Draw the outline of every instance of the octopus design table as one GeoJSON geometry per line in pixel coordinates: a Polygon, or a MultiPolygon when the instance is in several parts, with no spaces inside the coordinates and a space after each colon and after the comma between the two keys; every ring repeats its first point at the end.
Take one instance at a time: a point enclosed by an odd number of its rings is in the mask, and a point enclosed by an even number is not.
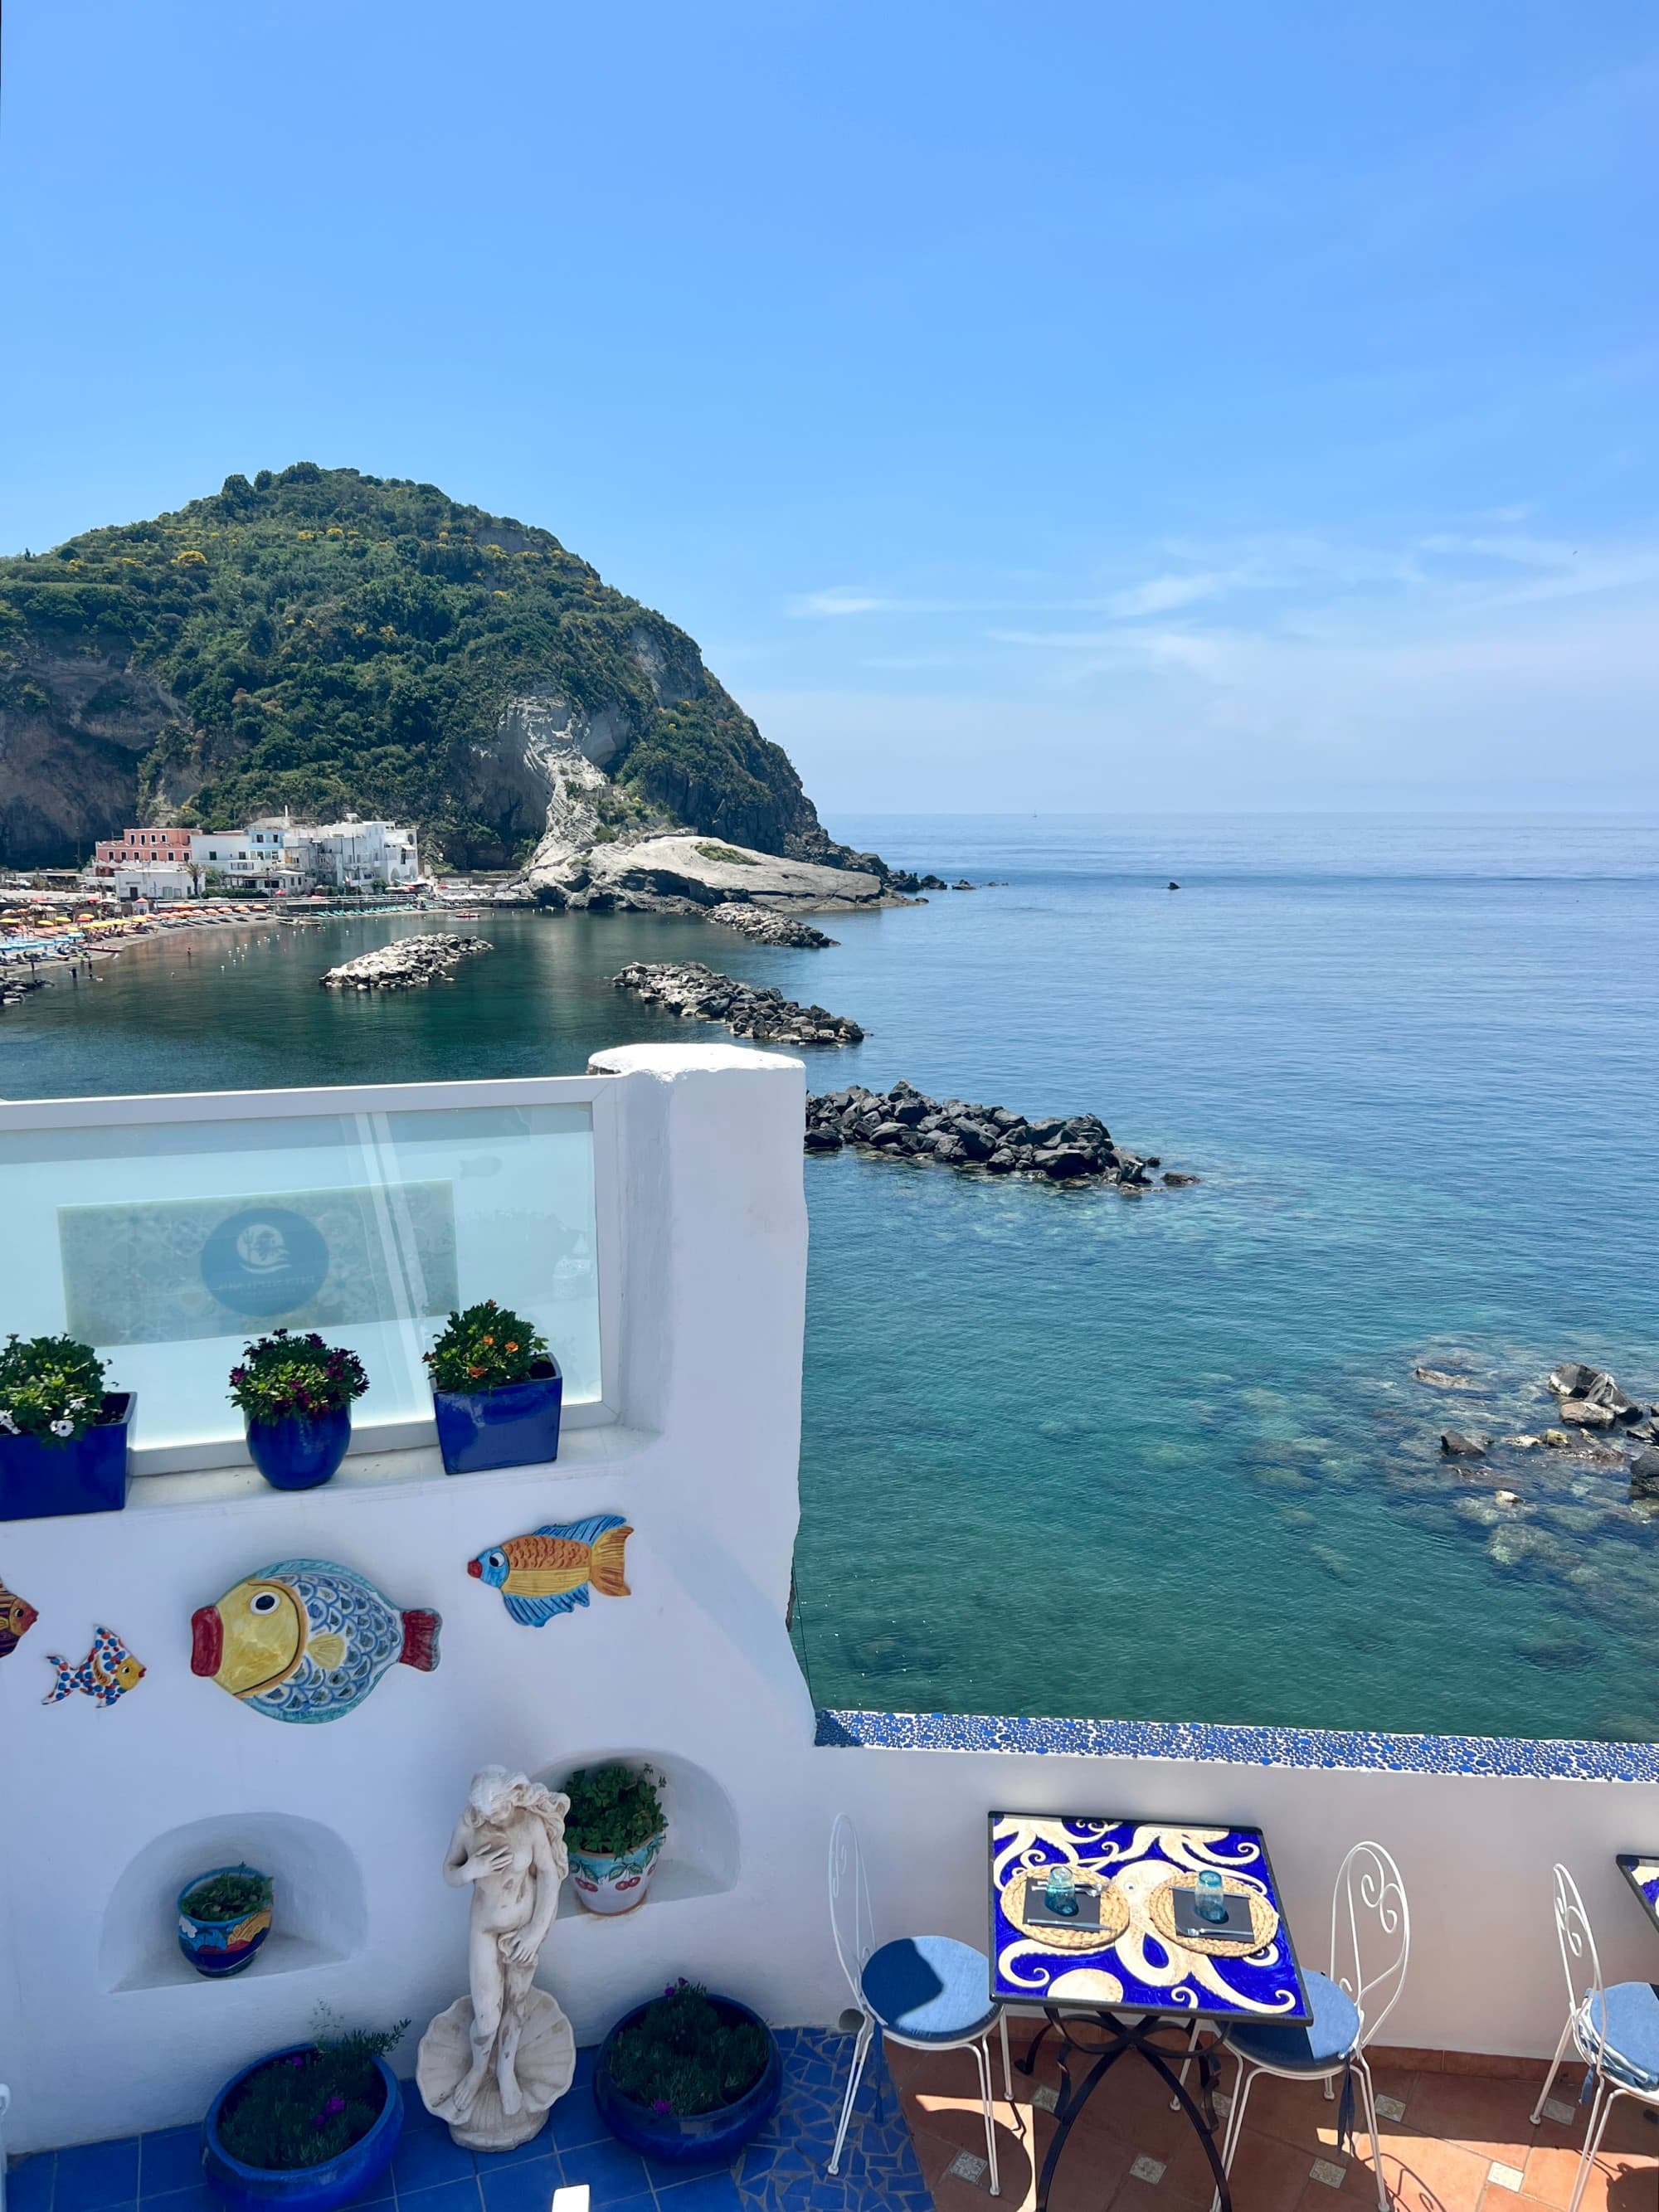
{"type": "Polygon", "coordinates": [[[1304,2026],[1312,2018],[1261,1831],[1252,1827],[1001,1812],[989,1814],[991,1997],[1005,2004],[1041,2007],[1048,2016],[1019,2068],[1029,2075],[1048,2033],[1059,2034],[1063,2088],[1037,2185],[1036,2212],[1044,2212],[1053,2176],[1074,2121],[1120,2056],[1133,2050],[1163,2077],[1204,2146],[1224,2212],[1232,2200],[1214,2138],[1213,2088],[1220,2069],[1212,2049],[1198,2050],[1199,2098],[1187,2089],[1185,2061],[1194,2054],[1198,2023],[1247,2020],[1304,2026]],[[1239,1937],[1176,1936],[1176,1895],[1208,1869],[1222,1875],[1224,1891],[1245,1901],[1251,1928],[1239,1937]],[[1041,1902],[1051,1866],[1070,1865],[1085,1907],[1074,1922],[1055,1923],[1041,1902]],[[1171,2027],[1188,2031],[1174,2044],[1157,2039],[1171,2027]],[[1073,2062],[1086,2063],[1088,2070],[1074,2080],[1073,2062]]]}
{"type": "Polygon", "coordinates": [[[1632,1887],[1650,1921],[1659,1927],[1659,1856],[1645,1856],[1620,1852],[1616,1857],[1616,1863],[1632,1887]]]}

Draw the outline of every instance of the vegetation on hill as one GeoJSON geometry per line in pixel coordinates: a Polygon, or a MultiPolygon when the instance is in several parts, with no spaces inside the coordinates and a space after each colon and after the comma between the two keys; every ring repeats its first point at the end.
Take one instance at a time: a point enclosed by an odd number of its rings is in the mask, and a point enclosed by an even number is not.
{"type": "Polygon", "coordinates": [[[524,857],[542,825],[534,781],[491,750],[503,705],[515,695],[555,694],[622,728],[610,814],[678,823],[768,851],[836,859],[791,764],[703,667],[695,642],[660,616],[613,589],[549,532],[456,503],[432,485],[300,465],[228,479],[220,493],[149,521],[85,532],[49,554],[0,559],[0,714],[23,718],[50,756],[51,739],[117,754],[100,735],[99,712],[131,709],[133,672],[143,672],[151,718],[119,759],[143,817],[222,828],[284,807],[312,819],[355,811],[416,822],[452,866],[507,866],[524,857]]]}

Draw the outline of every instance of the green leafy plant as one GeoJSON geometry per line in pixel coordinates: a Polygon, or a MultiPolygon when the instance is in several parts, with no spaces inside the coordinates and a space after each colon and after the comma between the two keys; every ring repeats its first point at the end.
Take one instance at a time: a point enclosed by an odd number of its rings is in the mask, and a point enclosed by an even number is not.
{"type": "Polygon", "coordinates": [[[659,1789],[663,1778],[649,1767],[613,1763],[574,1771],[562,1786],[570,1801],[565,1820],[566,1842],[573,1848],[593,1856],[617,1856],[640,1847],[665,1826],[659,1789]]]}
{"type": "Polygon", "coordinates": [[[712,862],[720,862],[733,866],[751,867],[758,865],[752,856],[731,847],[715,842],[701,842],[695,848],[701,856],[712,862]]]}
{"type": "Polygon", "coordinates": [[[448,1316],[446,1328],[424,1356],[435,1389],[453,1393],[485,1390],[531,1377],[541,1367],[545,1370],[548,1349],[544,1338],[514,1311],[489,1298],[448,1316]]]}
{"type": "Polygon", "coordinates": [[[106,1366],[93,1348],[65,1334],[22,1340],[13,1333],[0,1349],[0,1435],[34,1437],[50,1444],[70,1442],[99,1421],[102,1412],[106,1366]]]}
{"type": "Polygon", "coordinates": [[[273,1899],[270,1878],[243,1865],[234,1869],[209,1876],[192,1886],[181,1900],[180,1911],[202,1922],[236,1921],[267,1909],[273,1899]]]}
{"type": "Polygon", "coordinates": [[[249,2077],[220,2113],[219,2135],[225,2149],[244,2164],[266,2171],[289,2171],[317,2166],[338,2156],[372,2129],[384,2105],[384,2087],[375,2063],[393,2049],[410,2025],[407,2018],[389,2030],[338,2032],[325,2015],[324,2029],[311,2049],[272,2058],[249,2077]]]}
{"type": "Polygon", "coordinates": [[[314,1332],[299,1337],[280,1328],[271,1336],[246,1344],[242,1361],[230,1371],[230,1397],[249,1419],[267,1423],[296,1416],[315,1416],[348,1406],[368,1389],[367,1375],[356,1354],[343,1347],[331,1347],[314,1332]]]}
{"type": "Polygon", "coordinates": [[[716,2111],[735,2103],[762,2078],[770,2056],[768,2038],[755,2023],[723,2008],[701,1987],[681,1977],[648,2005],[639,2021],[617,2034],[608,2052],[607,2065],[611,2081],[622,2095],[659,2115],[691,2116],[716,2111]]]}

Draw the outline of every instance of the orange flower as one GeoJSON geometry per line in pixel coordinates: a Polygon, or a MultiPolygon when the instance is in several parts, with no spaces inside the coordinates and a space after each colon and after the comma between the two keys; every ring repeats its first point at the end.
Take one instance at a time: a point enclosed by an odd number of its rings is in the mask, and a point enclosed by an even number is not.
{"type": "Polygon", "coordinates": [[[516,1342],[510,1341],[503,1347],[507,1353],[517,1353],[520,1347],[516,1342]]]}
{"type": "Polygon", "coordinates": [[[493,1347],[495,1341],[492,1336],[486,1334],[482,1338],[482,1341],[484,1346],[493,1347]]]}
{"type": "Polygon", "coordinates": [[[476,1379],[481,1376],[484,1371],[483,1368],[479,1365],[470,1365],[467,1371],[470,1376],[476,1379]]]}

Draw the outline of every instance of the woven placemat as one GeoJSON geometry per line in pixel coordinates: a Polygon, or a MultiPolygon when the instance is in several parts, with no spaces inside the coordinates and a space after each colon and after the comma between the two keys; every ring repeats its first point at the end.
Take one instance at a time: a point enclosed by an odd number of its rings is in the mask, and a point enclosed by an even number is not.
{"type": "Polygon", "coordinates": [[[1024,1916],[1026,1888],[1034,1885],[1039,1891],[1046,1887],[1047,1869],[1017,1873],[1005,1891],[1005,1911],[1027,1940],[1066,1951],[1103,1950],[1126,1931],[1130,1919],[1129,1905],[1115,1881],[1076,1870],[1077,1887],[1099,1892],[1099,1925],[1085,1928],[1057,1926],[1051,1923],[1028,1922],[1024,1916]]]}
{"type": "Polygon", "coordinates": [[[1249,1900],[1254,1933],[1252,1938],[1176,1935],[1173,1893],[1177,1888],[1192,1889],[1195,1878],[1190,1874],[1175,1874],[1149,1894],[1146,1908],[1155,1930],[1166,1943],[1193,1952],[1226,1957],[1246,1957],[1272,1942],[1279,1926],[1279,1915],[1260,1891],[1241,1879],[1224,1874],[1223,1888],[1229,1894],[1246,1896],[1249,1900]]]}

